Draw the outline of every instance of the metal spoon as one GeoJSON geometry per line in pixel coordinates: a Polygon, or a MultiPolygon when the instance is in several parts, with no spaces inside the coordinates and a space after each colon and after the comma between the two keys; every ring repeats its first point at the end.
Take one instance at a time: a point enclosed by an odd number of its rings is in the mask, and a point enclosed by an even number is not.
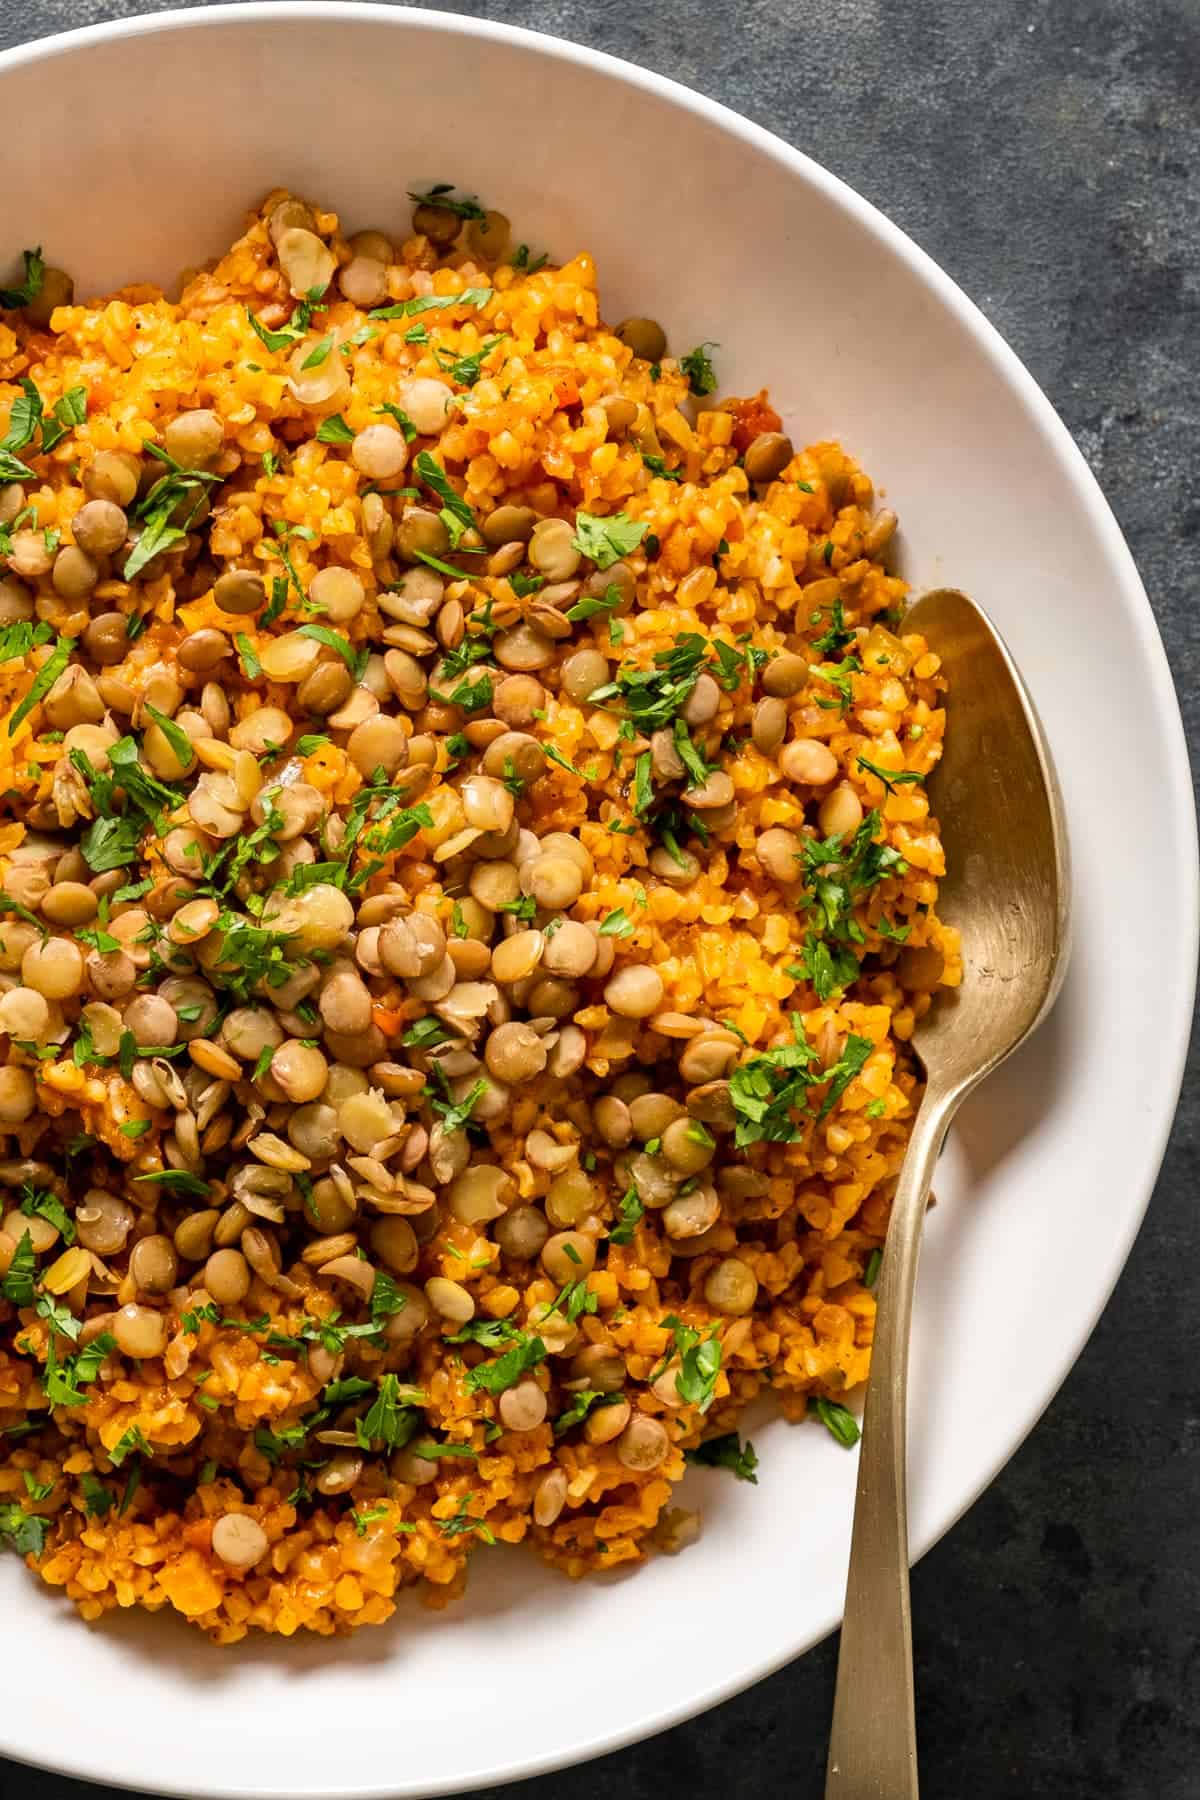
{"type": "Polygon", "coordinates": [[[1034,707],[1008,652],[981,609],[958,591],[941,589],[925,596],[907,613],[905,628],[921,632],[941,659],[949,682],[945,754],[928,782],[933,814],[940,822],[948,869],[940,888],[939,913],[961,932],[965,966],[962,987],[940,995],[912,1037],[928,1079],[892,1207],[878,1291],[878,1306],[861,1446],[852,1542],[825,1792],[826,1800],[918,1800],[918,1782],[912,1660],[906,1482],[906,1387],[911,1314],[921,1229],[937,1156],[959,1104],[1046,1016],[1062,983],[1068,955],[1069,864],[1062,802],[1048,747],[1034,707]]]}

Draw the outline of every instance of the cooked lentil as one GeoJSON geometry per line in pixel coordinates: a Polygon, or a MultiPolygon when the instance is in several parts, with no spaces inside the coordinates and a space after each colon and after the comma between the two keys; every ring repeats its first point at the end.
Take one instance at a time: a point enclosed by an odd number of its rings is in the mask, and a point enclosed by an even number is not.
{"type": "Polygon", "coordinates": [[[385,1620],[408,1584],[438,1605],[460,1593],[476,1545],[527,1539],[571,1576],[682,1544],[669,1503],[689,1449],[728,1431],[765,1383],[796,1419],[814,1395],[839,1401],[866,1378],[874,1319],[873,1272],[920,1085],[908,1042],[935,989],[961,980],[959,945],[935,913],[943,851],[922,782],[939,758],[944,719],[938,658],[903,623],[904,586],[878,560],[897,523],[836,443],[795,449],[763,395],[697,406],[656,320],[604,327],[590,257],[527,272],[508,263],[504,216],[419,200],[407,232],[343,235],[337,216],[276,191],[219,264],[190,278],[177,304],[145,286],[83,304],[57,270],[26,310],[0,314],[0,415],[12,445],[0,496],[0,1029],[0,1536],[91,1619],[116,1606],[172,1607],[224,1644],[256,1630],[333,1633],[385,1620]],[[31,383],[60,437],[16,426],[31,383]]]}

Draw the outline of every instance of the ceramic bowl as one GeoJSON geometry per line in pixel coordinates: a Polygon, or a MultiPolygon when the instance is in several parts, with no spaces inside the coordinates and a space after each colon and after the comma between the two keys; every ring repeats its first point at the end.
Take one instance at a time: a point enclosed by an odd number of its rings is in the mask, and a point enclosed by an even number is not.
{"type": "MultiPolygon", "coordinates": [[[[1069,979],[1051,1023],[965,1107],[939,1175],[917,1298],[911,1435],[913,1551],[922,1552],[960,1515],[1013,1452],[1062,1381],[1098,1318],[1139,1227],[1174,1112],[1189,1024],[1196,948],[1196,847],[1188,768],[1175,696],[1148,604],[1121,534],[1080,454],[1031,377],[952,282],[895,227],[812,161],[718,106],[649,73],[577,47],[457,16],[314,1],[163,14],[49,39],[0,57],[0,113],[19,126],[13,178],[0,185],[0,244],[6,257],[35,242],[87,292],[176,273],[222,250],[266,189],[281,183],[336,208],[350,225],[399,229],[414,182],[443,179],[480,193],[512,217],[521,238],[564,259],[586,246],[598,262],[605,316],[656,315],[679,346],[714,339],[723,389],[751,393],[766,384],[797,442],[836,436],[859,457],[901,519],[900,567],[918,588],[952,582],[977,596],[1006,635],[1048,728],[1065,792],[1074,849],[1076,942],[1069,979]]],[[[177,1622],[138,1614],[88,1628],[10,1555],[0,1568],[0,1636],[6,1668],[0,1752],[122,1787],[230,1797],[435,1796],[531,1773],[602,1752],[692,1715],[785,1663],[835,1626],[841,1605],[856,1461],[826,1434],[765,1416],[753,1431],[762,1466],[756,1488],[714,1471],[692,1477],[705,1518],[699,1544],[629,1575],[570,1585],[523,1551],[478,1554],[465,1601],[439,1616],[406,1598],[391,1624],[344,1641],[252,1641],[221,1651],[177,1622]]]]}

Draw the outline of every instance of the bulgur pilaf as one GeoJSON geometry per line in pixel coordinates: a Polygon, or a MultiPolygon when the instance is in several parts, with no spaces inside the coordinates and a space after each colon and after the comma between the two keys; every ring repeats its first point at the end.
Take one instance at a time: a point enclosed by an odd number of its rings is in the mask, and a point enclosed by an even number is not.
{"type": "Polygon", "coordinates": [[[440,1605],[460,1593],[475,1548],[525,1540],[572,1577],[684,1545],[697,1523],[671,1499],[690,1459],[755,1479],[738,1417],[767,1384],[789,1418],[810,1414],[845,1444],[858,1432],[844,1399],[867,1374],[881,1246],[920,1082],[907,1042],[937,987],[960,981],[958,941],[935,914],[942,850],[924,788],[944,732],[938,658],[903,623],[905,587],[883,564],[896,521],[839,445],[792,446],[766,396],[718,401],[711,344],[676,357],[653,319],[603,325],[589,256],[558,267],[512,244],[508,220],[441,186],[416,200],[408,236],[342,235],[337,216],[275,191],[215,268],[187,276],[177,304],[145,285],[78,305],[68,276],[26,253],[24,278],[0,303],[0,1170],[0,1539],[92,1620],[113,1607],[174,1608],[222,1644],[258,1629],[334,1633],[387,1619],[404,1584],[440,1605]]]}

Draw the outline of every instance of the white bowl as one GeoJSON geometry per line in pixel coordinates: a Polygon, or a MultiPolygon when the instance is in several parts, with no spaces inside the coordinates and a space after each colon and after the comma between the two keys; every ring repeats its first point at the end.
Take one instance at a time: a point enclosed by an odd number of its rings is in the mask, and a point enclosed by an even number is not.
{"type": "MultiPolygon", "coordinates": [[[[310,3],[176,13],[100,27],[0,55],[0,111],[16,128],[18,177],[0,186],[0,243],[6,255],[37,242],[88,291],[176,271],[222,249],[263,191],[278,182],[321,199],[357,226],[397,224],[414,180],[449,179],[503,207],[533,246],[595,253],[607,317],[646,312],[666,321],[675,346],[713,339],[727,392],[768,386],[798,442],[836,435],[862,459],[902,518],[904,568],[917,585],[960,584],[989,608],[1022,666],[1053,741],[1072,827],[1077,938],[1070,978],[1050,1025],[966,1108],[940,1175],[917,1302],[912,1441],[912,1544],[923,1552],[971,1502],[1023,1439],[1078,1355],[1120,1271],[1147,1202],[1174,1110],[1189,1025],[1197,938],[1196,846],[1188,769],[1175,697],[1148,604],[1119,531],[1078,450],[1027,373],[955,286],[894,227],[815,164],[714,104],[613,59],[518,31],[434,13],[310,3]]],[[[524,1552],[479,1554],[465,1602],[439,1617],[406,1600],[392,1624],[342,1643],[257,1641],[220,1651],[173,1622],[134,1615],[92,1630],[9,1556],[0,1568],[5,1683],[0,1752],[82,1776],[161,1793],[274,1796],[438,1795],[542,1770],[606,1750],[689,1716],[774,1669],[830,1631],[841,1607],[855,1464],[826,1434],[774,1421],[754,1431],[762,1465],[758,1488],[704,1475],[705,1536],[682,1560],[660,1559],[631,1577],[570,1586],[524,1552]]]]}

